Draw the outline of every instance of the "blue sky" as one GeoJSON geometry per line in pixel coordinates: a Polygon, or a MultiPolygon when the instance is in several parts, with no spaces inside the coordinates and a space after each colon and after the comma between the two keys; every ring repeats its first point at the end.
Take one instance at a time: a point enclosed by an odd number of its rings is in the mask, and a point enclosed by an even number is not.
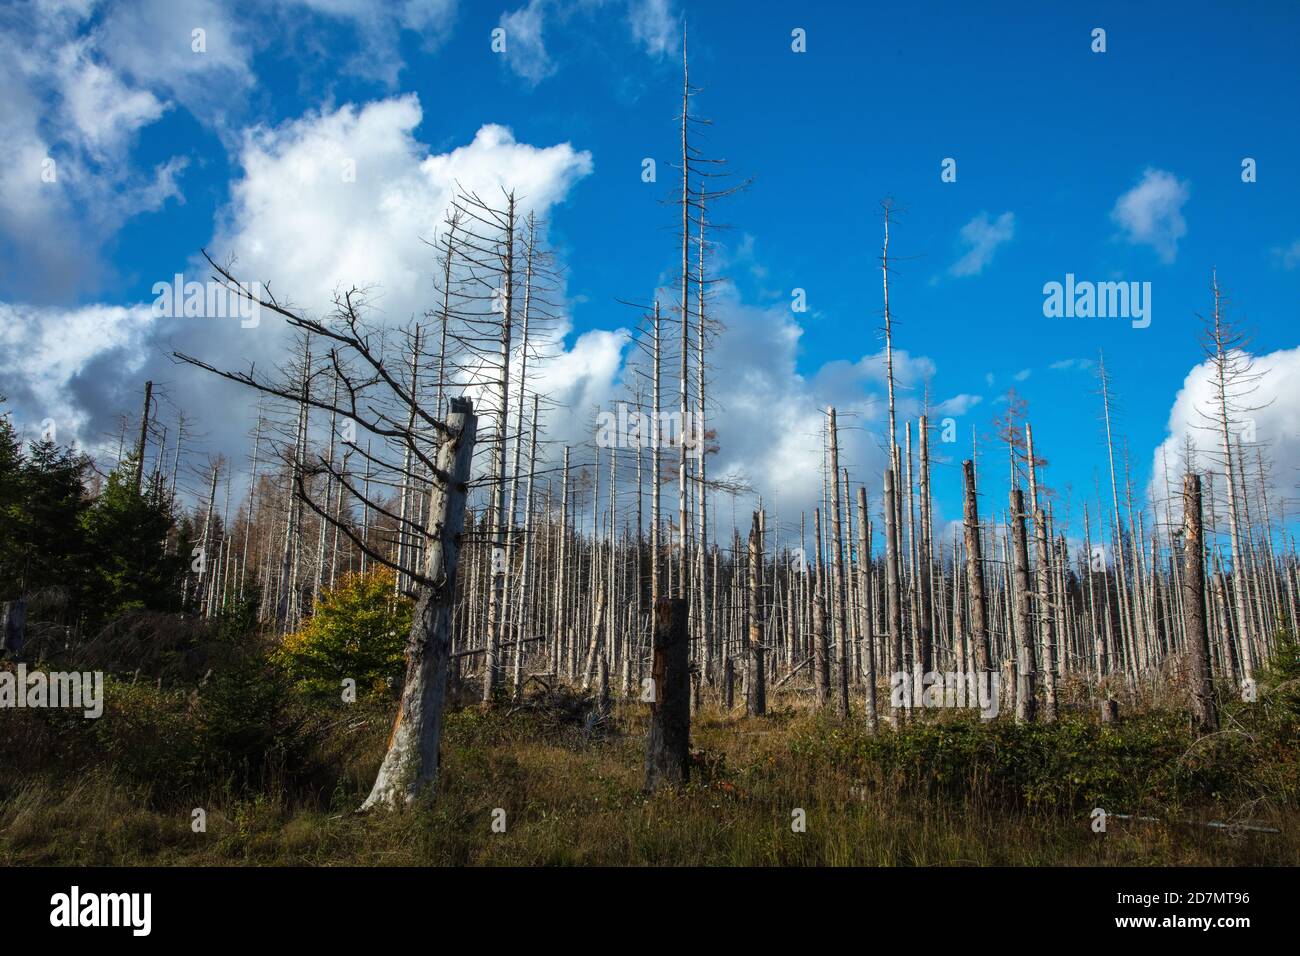
{"type": "MultiPolygon", "coordinates": [[[[63,314],[147,304],[153,283],[189,268],[199,247],[261,235],[237,188],[251,182],[247,131],[261,126],[283,145],[293,124],[414,94],[420,118],[408,132],[413,148],[435,157],[470,145],[485,123],[509,128],[517,144],[589,153],[585,166],[567,155],[545,175],[550,239],[566,263],[570,348],[585,335],[632,326],[636,319],[618,299],[648,300],[673,269],[674,118],[680,99],[680,16],[689,22],[694,111],[714,121],[701,145],[754,183],[717,213],[731,226],[717,259],[735,285],[726,305],[743,335],[746,321],[780,326],[793,368],[756,374],[753,389],[720,395],[719,441],[767,495],[794,509],[807,498],[766,487],[743,407],[763,404],[765,375],[791,378],[765,398],[806,402],[801,421],[828,397],[870,428],[878,380],[849,367],[880,350],[879,199],[891,194],[904,210],[892,233],[895,346],[918,361],[913,396],[929,368],[931,397],[958,421],[964,458],[972,425],[985,437],[1009,386],[1026,397],[1050,484],[1090,495],[1105,454],[1095,376],[1078,362],[1105,353],[1138,487],[1150,478],[1154,451],[1179,430],[1178,397],[1200,359],[1196,314],[1208,310],[1210,269],[1217,267],[1234,315],[1251,329],[1278,398],[1260,437],[1277,452],[1279,493],[1293,487],[1296,453],[1296,306],[1300,283],[1300,133],[1294,120],[1300,11],[1294,4],[999,4],[996,12],[969,3],[561,2],[410,2],[390,15],[357,3],[240,3],[233,12],[189,0],[171,5],[95,5],[79,13],[19,4],[0,14],[1,52],[50,55],[10,65],[0,128],[15,151],[2,189],[9,225],[0,227],[0,308],[11,329],[0,342],[4,386],[22,420],[39,420],[51,394],[22,379],[44,377],[79,397],[64,412],[85,442],[123,410],[150,368],[174,383],[181,406],[192,389],[178,369],[158,364],[176,329],[107,336],[103,352],[66,357],[51,346],[36,353],[65,373],[31,366],[31,327],[59,325],[63,314]],[[1139,330],[1123,319],[1045,319],[1042,285],[1070,273],[1080,280],[1150,282],[1152,324],[1139,330]],[[63,205],[29,190],[38,145],[81,177],[63,205]],[[106,92],[91,115],[122,114],[101,129],[74,108],[89,71],[106,92]],[[208,23],[209,51],[201,69],[180,58],[193,26],[208,23]],[[492,29],[507,27],[507,55],[491,52],[492,29]],[[658,160],[658,183],[641,182],[642,158],[658,160]],[[792,289],[806,289],[809,312],[790,313],[792,289]],[[941,161],[956,159],[957,181],[941,182],[941,161]],[[1242,183],[1243,158],[1257,161],[1257,182],[1242,183]],[[806,53],[791,51],[792,29],[806,30],[806,53]],[[1091,51],[1095,27],[1106,30],[1106,52],[1091,51]],[[34,231],[48,238],[49,256],[25,240],[34,231]],[[76,260],[59,259],[75,238],[76,260]]],[[[956,465],[937,468],[935,498],[947,519],[960,515],[956,465]]],[[[746,381],[746,343],[723,338],[725,372],[746,381]]],[[[848,465],[879,483],[866,435],[848,465]]],[[[215,447],[237,431],[205,421],[215,447]]]]}

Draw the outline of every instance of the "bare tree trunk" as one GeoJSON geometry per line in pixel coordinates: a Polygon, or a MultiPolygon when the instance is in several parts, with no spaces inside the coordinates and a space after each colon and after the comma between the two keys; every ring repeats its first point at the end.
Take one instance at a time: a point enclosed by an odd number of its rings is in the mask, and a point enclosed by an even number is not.
{"type": "Polygon", "coordinates": [[[142,492],[142,485],[144,462],[147,449],[149,420],[153,381],[146,381],[140,433],[136,451],[137,460],[134,481],[135,494],[138,498],[142,492]]]}
{"type": "Polygon", "coordinates": [[[1030,612],[1030,591],[1023,493],[1019,488],[1013,488],[1010,494],[1010,514],[1013,557],[1013,610],[1016,647],[1016,720],[1022,722],[1033,722],[1036,715],[1036,700],[1034,694],[1035,655],[1030,612]]]}
{"type": "Polygon", "coordinates": [[[430,492],[423,578],[436,584],[419,587],[406,654],[406,676],[400,705],[386,753],[371,792],[361,809],[412,802],[425,792],[431,792],[436,784],[451,637],[451,620],[467,489],[478,423],[468,398],[452,398],[447,423],[453,435],[442,442],[438,455],[438,469],[450,477],[445,483],[435,482],[430,492]]]}
{"type": "Polygon", "coordinates": [[[859,525],[858,565],[861,599],[859,605],[861,640],[860,652],[864,662],[865,704],[867,723],[870,733],[875,734],[878,729],[878,720],[876,696],[876,668],[872,611],[872,587],[871,534],[865,486],[860,486],[857,490],[858,521],[859,525]]]}
{"type": "Polygon", "coordinates": [[[1052,605],[1051,564],[1045,516],[1041,508],[1036,508],[1034,513],[1035,543],[1037,556],[1036,573],[1037,603],[1041,634],[1042,664],[1041,670],[1044,689],[1043,719],[1048,722],[1055,721],[1057,714],[1056,673],[1055,654],[1056,631],[1052,605]]]}
{"type": "Polygon", "coordinates": [[[682,599],[660,598],[655,607],[655,626],[653,642],[652,695],[646,753],[646,790],[652,792],[663,786],[684,786],[689,780],[690,707],[689,639],[686,602],[682,599]]]}
{"type": "Polygon", "coordinates": [[[967,583],[970,608],[970,640],[973,650],[974,670],[983,675],[991,670],[991,656],[986,609],[985,586],[973,461],[967,459],[963,464],[964,490],[964,540],[967,564],[967,583]]]}
{"type": "Polygon", "coordinates": [[[822,544],[821,509],[814,509],[814,529],[816,545],[816,580],[814,584],[813,611],[813,640],[815,700],[817,708],[823,707],[829,702],[830,690],[829,652],[826,619],[826,571],[823,559],[822,544]]]}
{"type": "Polygon", "coordinates": [[[834,612],[837,663],[836,678],[836,711],[838,716],[847,719],[849,715],[849,687],[850,665],[849,661],[845,574],[843,562],[843,543],[838,455],[838,435],[836,410],[829,407],[830,474],[832,485],[832,560],[834,612]]]}
{"type": "Polygon", "coordinates": [[[1191,684],[1193,716],[1201,733],[1209,733],[1218,729],[1218,718],[1212,683],[1208,631],[1206,625],[1204,561],[1204,544],[1202,528],[1201,476],[1188,472],[1184,477],[1183,576],[1183,610],[1191,684]]]}
{"type": "Polygon", "coordinates": [[[1216,352],[1212,359],[1216,371],[1215,384],[1216,388],[1215,401],[1218,407],[1218,420],[1225,470],[1232,563],[1232,590],[1234,595],[1241,676],[1244,682],[1252,680],[1254,672],[1254,648],[1251,636],[1251,623],[1247,605],[1246,568],[1247,562],[1242,544],[1237,489],[1237,471],[1230,438],[1231,421],[1228,400],[1230,385],[1228,378],[1229,358],[1226,352],[1221,311],[1221,297],[1216,277],[1213,284],[1214,301],[1213,330],[1216,352]]]}
{"type": "Polygon", "coordinates": [[[652,433],[651,450],[651,524],[650,531],[651,605],[656,606],[661,595],[660,566],[660,552],[661,548],[660,527],[661,440],[659,415],[661,398],[660,387],[662,369],[661,334],[662,317],[660,304],[656,299],[653,316],[652,382],[652,402],[651,419],[652,433]]]}
{"type": "Polygon", "coordinates": [[[509,417],[510,362],[514,311],[514,257],[516,202],[514,194],[508,194],[503,242],[504,249],[501,283],[500,363],[499,402],[496,411],[496,432],[493,450],[492,483],[492,520],[493,564],[492,585],[489,595],[489,611],[486,656],[482,689],[482,701],[484,705],[490,704],[495,693],[500,666],[499,655],[504,615],[506,586],[510,564],[506,548],[510,517],[506,513],[506,447],[509,417]]]}
{"type": "MultiPolygon", "coordinates": [[[[597,656],[602,653],[601,648],[603,643],[606,602],[605,590],[597,585],[594,587],[595,601],[589,624],[589,640],[583,668],[582,688],[586,690],[590,688],[594,673],[597,656]]],[[[598,560],[593,546],[593,563],[598,560]]]]}
{"type": "Polygon", "coordinates": [[[921,670],[926,673],[934,669],[933,601],[932,560],[933,544],[931,522],[929,462],[928,429],[928,416],[922,415],[919,421],[918,433],[920,462],[919,505],[920,536],[918,552],[919,626],[921,653],[922,657],[921,670]]]}
{"type": "MultiPolygon", "coordinates": [[[[890,655],[890,680],[896,674],[905,670],[903,663],[901,588],[899,577],[899,535],[897,505],[898,501],[895,486],[895,474],[893,468],[885,470],[883,482],[883,493],[886,527],[886,608],[890,655]]],[[[899,716],[891,707],[890,714],[890,723],[897,723],[899,716]]]]}
{"type": "Polygon", "coordinates": [[[1133,625],[1130,619],[1127,597],[1126,550],[1124,543],[1124,536],[1118,499],[1110,416],[1109,380],[1106,374],[1103,357],[1099,363],[1099,376],[1102,387],[1104,417],[1107,442],[1108,462],[1115,522],[1115,549],[1117,592],[1119,599],[1119,614],[1122,639],[1133,634],[1133,625]]]}
{"type": "Polygon", "coordinates": [[[763,524],[761,512],[754,512],[748,546],[748,616],[746,692],[747,715],[761,716],[766,714],[766,703],[763,604],[762,596],[763,576],[763,524]]]}
{"type": "Polygon", "coordinates": [[[539,415],[539,396],[534,393],[527,479],[525,498],[525,510],[523,534],[523,550],[519,581],[519,594],[516,613],[516,640],[513,682],[513,694],[516,701],[523,699],[524,661],[526,648],[527,626],[530,622],[527,612],[527,600],[530,590],[530,576],[533,552],[533,507],[532,500],[536,466],[538,421],[539,415]]]}
{"type": "MultiPolygon", "coordinates": [[[[399,520],[397,528],[397,564],[400,569],[395,576],[394,591],[398,594],[404,593],[408,586],[405,570],[413,561],[406,545],[411,536],[407,528],[414,488],[412,481],[412,450],[409,446],[404,448],[399,503],[399,520]]],[[[413,334],[409,389],[412,396],[417,395],[420,352],[420,330],[417,326],[413,334]]],[[[409,411],[406,427],[408,433],[413,432],[417,413],[417,406],[413,401],[409,411]]]]}

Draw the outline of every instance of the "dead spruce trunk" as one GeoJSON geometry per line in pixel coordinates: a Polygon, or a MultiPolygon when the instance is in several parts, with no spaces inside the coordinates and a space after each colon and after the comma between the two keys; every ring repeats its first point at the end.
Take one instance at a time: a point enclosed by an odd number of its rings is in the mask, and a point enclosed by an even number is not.
{"type": "Polygon", "coordinates": [[[812,638],[813,642],[815,702],[819,710],[829,702],[830,688],[829,647],[827,631],[826,598],[826,569],[823,561],[822,544],[821,509],[814,509],[814,534],[816,545],[816,579],[813,586],[812,638]]]}
{"type": "Polygon", "coordinates": [[[646,791],[652,792],[663,786],[682,786],[689,780],[690,694],[689,649],[686,600],[678,598],[661,598],[656,601],[649,730],[646,747],[646,791]]]}
{"type": "Polygon", "coordinates": [[[1036,506],[1034,516],[1036,559],[1036,580],[1038,615],[1041,627],[1042,673],[1044,692],[1043,718],[1048,722],[1055,721],[1057,714],[1056,672],[1055,651],[1056,632],[1051,590],[1051,567],[1046,520],[1043,510],[1036,506]]]}
{"type": "Polygon", "coordinates": [[[762,585],[763,557],[763,521],[760,512],[754,512],[748,546],[748,598],[747,669],[745,683],[747,715],[760,717],[766,713],[766,694],[763,614],[762,585]]]}
{"type": "Polygon", "coordinates": [[[974,669],[981,674],[989,671],[991,657],[986,613],[984,577],[973,461],[967,459],[963,462],[964,490],[964,539],[967,563],[967,583],[970,606],[970,642],[973,649],[974,669]]]}
{"type": "Polygon", "coordinates": [[[859,518],[859,530],[858,563],[860,579],[861,600],[859,608],[863,666],[865,686],[865,716],[870,733],[875,734],[878,729],[876,690],[876,665],[874,645],[875,640],[872,617],[872,568],[870,556],[870,519],[868,513],[865,486],[859,486],[857,490],[857,502],[859,518]]]}
{"type": "MultiPolygon", "coordinates": [[[[884,472],[883,493],[886,527],[886,603],[888,643],[890,660],[889,665],[889,675],[892,682],[895,674],[905,671],[903,655],[900,582],[899,574],[897,497],[895,493],[893,468],[884,472]]],[[[900,716],[892,706],[890,712],[890,723],[896,723],[900,716]]]]}
{"type": "Polygon", "coordinates": [[[424,792],[432,792],[436,781],[451,636],[451,620],[468,481],[476,436],[477,421],[468,398],[452,399],[447,423],[453,436],[442,443],[437,460],[439,470],[450,477],[446,483],[435,482],[430,493],[423,577],[432,584],[420,584],[406,652],[406,676],[401,700],[385,756],[369,797],[360,809],[364,811],[378,805],[391,807],[412,802],[424,792]]]}
{"type": "Polygon", "coordinates": [[[830,474],[832,493],[832,539],[833,609],[836,638],[836,713],[840,718],[847,719],[849,715],[849,689],[850,665],[847,620],[847,599],[843,553],[843,536],[841,510],[841,490],[839,469],[837,418],[835,408],[828,407],[830,447],[830,474]]]}
{"type": "Polygon", "coordinates": [[[1190,674],[1193,717],[1202,733],[1218,730],[1218,718],[1212,684],[1208,631],[1206,625],[1201,485],[1199,475],[1189,473],[1184,476],[1183,572],[1182,576],[1183,610],[1190,674]]]}
{"type": "Polygon", "coordinates": [[[1036,715],[1036,702],[1034,693],[1035,652],[1030,613],[1030,590],[1023,494],[1019,488],[1013,488],[1010,494],[1010,514],[1013,557],[1013,611],[1016,647],[1016,720],[1020,722],[1033,722],[1036,715]]]}

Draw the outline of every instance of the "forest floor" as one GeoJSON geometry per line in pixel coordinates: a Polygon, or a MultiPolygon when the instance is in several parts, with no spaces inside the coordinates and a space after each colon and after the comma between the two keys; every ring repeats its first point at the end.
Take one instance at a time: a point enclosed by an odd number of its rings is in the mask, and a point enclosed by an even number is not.
{"type": "Polygon", "coordinates": [[[646,707],[622,701],[600,719],[590,698],[567,691],[532,694],[524,706],[460,707],[448,713],[437,799],[402,811],[357,815],[383,752],[392,711],[390,702],[319,705],[314,713],[235,695],[242,709],[228,711],[184,693],[120,684],[100,722],[19,710],[2,715],[0,750],[0,865],[762,865],[1300,865],[1300,706],[1279,694],[1250,711],[1227,709],[1222,734],[1198,739],[1178,712],[1142,712],[1102,728],[1088,712],[1066,713],[1050,728],[942,714],[870,737],[860,719],[841,724],[829,713],[813,714],[798,696],[777,698],[766,717],[732,716],[706,705],[694,716],[692,782],[682,790],[643,794],[646,707]],[[1108,819],[1105,833],[1094,832],[1093,808],[1154,820],[1108,819]],[[1209,821],[1248,822],[1280,833],[1206,827],[1209,821]],[[213,762],[221,748],[236,758],[213,762]]]}

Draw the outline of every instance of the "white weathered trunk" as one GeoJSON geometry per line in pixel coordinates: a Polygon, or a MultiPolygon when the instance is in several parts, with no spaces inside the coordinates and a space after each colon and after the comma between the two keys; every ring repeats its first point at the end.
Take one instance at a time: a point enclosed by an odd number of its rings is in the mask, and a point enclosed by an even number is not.
{"type": "Polygon", "coordinates": [[[438,470],[450,476],[447,482],[435,481],[430,492],[423,577],[434,585],[420,584],[407,647],[407,668],[401,701],[386,753],[371,792],[361,809],[408,804],[434,788],[439,766],[439,754],[451,637],[451,620],[466,495],[476,435],[477,420],[468,399],[453,399],[447,422],[454,436],[443,442],[438,455],[438,470]]]}

